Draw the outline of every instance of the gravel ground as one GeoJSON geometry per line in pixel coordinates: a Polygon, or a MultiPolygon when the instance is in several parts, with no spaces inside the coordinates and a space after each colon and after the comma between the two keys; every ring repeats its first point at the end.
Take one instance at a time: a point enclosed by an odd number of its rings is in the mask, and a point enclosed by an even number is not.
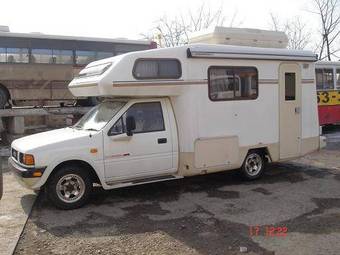
{"type": "Polygon", "coordinates": [[[109,191],[97,189],[93,195],[89,204],[83,208],[72,211],[63,211],[55,209],[43,196],[39,196],[14,254],[241,254],[240,249],[247,249],[247,254],[340,254],[340,186],[340,147],[335,137],[326,150],[309,155],[301,159],[285,163],[268,165],[267,171],[261,180],[250,182],[243,182],[235,171],[194,177],[173,181],[144,185],[109,191]],[[287,227],[286,236],[267,236],[265,230],[269,227],[287,227]],[[259,230],[258,235],[250,235],[249,229],[256,226],[259,230]]]}

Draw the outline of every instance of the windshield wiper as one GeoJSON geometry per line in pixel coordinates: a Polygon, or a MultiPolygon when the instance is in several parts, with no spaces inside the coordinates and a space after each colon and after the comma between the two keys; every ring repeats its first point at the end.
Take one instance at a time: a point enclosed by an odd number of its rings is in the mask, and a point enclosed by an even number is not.
{"type": "Polygon", "coordinates": [[[90,131],[99,131],[99,130],[92,128],[88,128],[83,130],[90,131]]]}

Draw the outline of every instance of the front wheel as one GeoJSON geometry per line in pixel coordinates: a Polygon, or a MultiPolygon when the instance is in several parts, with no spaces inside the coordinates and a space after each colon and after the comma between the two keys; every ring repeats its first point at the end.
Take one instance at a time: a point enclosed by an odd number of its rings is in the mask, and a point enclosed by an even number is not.
{"type": "Polygon", "coordinates": [[[50,201],[58,208],[66,210],[79,208],[84,205],[87,201],[92,190],[93,185],[90,177],[86,169],[82,169],[78,166],[74,165],[68,165],[70,166],[65,166],[59,169],[56,173],[51,176],[46,188],[47,188],[47,194],[50,201]]]}
{"type": "Polygon", "coordinates": [[[244,178],[248,180],[253,180],[257,179],[261,177],[264,171],[265,165],[265,159],[264,155],[262,151],[254,150],[253,151],[249,151],[245,159],[241,168],[241,171],[244,178]]]}

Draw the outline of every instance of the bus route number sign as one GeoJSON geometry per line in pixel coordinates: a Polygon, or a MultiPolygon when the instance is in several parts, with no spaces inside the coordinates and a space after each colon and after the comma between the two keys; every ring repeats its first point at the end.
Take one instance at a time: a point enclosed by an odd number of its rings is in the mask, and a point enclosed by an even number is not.
{"type": "Polygon", "coordinates": [[[317,99],[318,105],[340,105],[340,91],[318,91],[317,94],[317,99]]]}

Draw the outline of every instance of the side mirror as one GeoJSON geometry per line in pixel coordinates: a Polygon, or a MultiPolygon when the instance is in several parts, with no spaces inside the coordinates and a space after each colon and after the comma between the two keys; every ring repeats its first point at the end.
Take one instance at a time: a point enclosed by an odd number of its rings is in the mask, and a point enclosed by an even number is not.
{"type": "Polygon", "coordinates": [[[127,116],[126,121],[126,132],[127,136],[132,136],[133,134],[133,132],[131,131],[135,130],[136,126],[135,120],[133,116],[127,116]]]}

